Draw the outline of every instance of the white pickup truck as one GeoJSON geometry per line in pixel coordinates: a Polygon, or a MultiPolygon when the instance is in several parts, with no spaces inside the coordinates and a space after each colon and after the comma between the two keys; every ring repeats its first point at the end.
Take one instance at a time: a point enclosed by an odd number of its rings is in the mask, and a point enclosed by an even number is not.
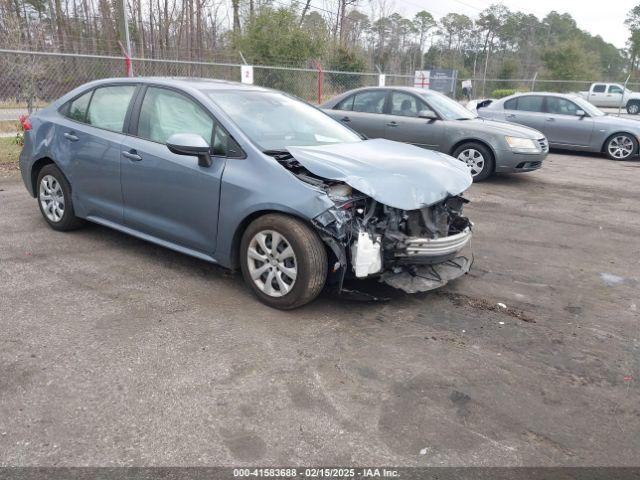
{"type": "Polygon", "coordinates": [[[588,91],[584,91],[578,92],[578,94],[597,107],[602,107],[617,108],[620,106],[626,109],[629,114],[636,114],[640,113],[640,92],[633,92],[616,83],[593,83],[588,91]]]}

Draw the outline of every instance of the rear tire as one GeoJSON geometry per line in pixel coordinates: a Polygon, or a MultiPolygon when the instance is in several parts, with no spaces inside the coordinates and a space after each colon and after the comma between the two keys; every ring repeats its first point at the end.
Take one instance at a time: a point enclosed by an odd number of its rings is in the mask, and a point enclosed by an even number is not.
{"type": "Polygon", "coordinates": [[[299,307],[314,300],[320,293],[326,282],[328,266],[327,254],[323,243],[316,233],[301,220],[282,214],[268,214],[254,220],[243,233],[240,250],[240,261],[242,273],[245,281],[259,300],[271,307],[285,310],[299,307]]]}
{"type": "Polygon", "coordinates": [[[59,168],[53,164],[47,164],[40,171],[37,178],[36,189],[39,208],[44,218],[52,229],[59,231],[69,231],[74,230],[80,227],[84,224],[83,220],[75,216],[72,199],[70,186],[66,178],[59,168]]]}
{"type": "Polygon", "coordinates": [[[636,153],[638,152],[638,142],[633,135],[626,133],[618,133],[609,137],[605,143],[604,152],[609,159],[616,160],[626,160],[632,157],[636,153]]]}
{"type": "Polygon", "coordinates": [[[627,113],[633,115],[637,115],[640,111],[640,102],[636,101],[631,101],[627,103],[626,107],[627,113]]]}
{"type": "Polygon", "coordinates": [[[474,182],[479,182],[484,180],[493,174],[495,162],[492,152],[483,144],[476,142],[466,142],[455,149],[452,155],[455,158],[467,164],[470,169],[474,182]]]}

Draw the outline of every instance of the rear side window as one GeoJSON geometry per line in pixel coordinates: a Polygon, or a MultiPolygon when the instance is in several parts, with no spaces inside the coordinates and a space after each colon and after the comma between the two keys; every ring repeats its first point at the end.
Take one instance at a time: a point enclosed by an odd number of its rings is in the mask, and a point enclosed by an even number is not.
{"type": "Polygon", "coordinates": [[[355,95],[352,95],[339,102],[334,108],[334,109],[341,110],[352,111],[355,97],[355,95]]]}
{"type": "Polygon", "coordinates": [[[86,114],[87,110],[93,91],[89,91],[69,103],[64,114],[69,118],[76,121],[81,122],[86,122],[86,114]]]}
{"type": "Polygon", "coordinates": [[[136,86],[130,85],[117,86],[101,87],[95,90],[88,109],[86,123],[96,127],[118,132],[123,131],[125,117],[136,86]]]}
{"type": "Polygon", "coordinates": [[[367,91],[355,94],[355,97],[352,110],[356,112],[371,113],[383,113],[383,111],[387,93],[385,90],[374,90],[372,91],[367,91]]]}
{"type": "Polygon", "coordinates": [[[201,107],[186,96],[171,90],[155,87],[149,87],[146,92],[141,108],[138,125],[138,136],[159,143],[166,144],[168,139],[175,134],[184,133],[198,134],[211,145],[214,122],[211,116],[201,107]]]}
{"type": "Polygon", "coordinates": [[[543,104],[544,98],[540,96],[523,96],[517,98],[517,110],[521,111],[534,112],[543,112],[543,104]]]}
{"type": "Polygon", "coordinates": [[[594,86],[592,91],[595,93],[604,93],[606,88],[606,85],[602,84],[598,84],[594,86]]]}

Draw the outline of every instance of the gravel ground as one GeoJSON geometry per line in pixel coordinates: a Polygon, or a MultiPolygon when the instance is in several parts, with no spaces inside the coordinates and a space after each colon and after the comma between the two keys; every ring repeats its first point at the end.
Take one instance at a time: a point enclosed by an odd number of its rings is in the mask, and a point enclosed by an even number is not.
{"type": "Polygon", "coordinates": [[[393,292],[388,303],[353,303],[326,293],[307,307],[289,313],[268,309],[253,299],[239,277],[221,269],[98,226],[66,234],[49,229],[14,171],[0,176],[0,465],[76,466],[155,465],[537,465],[638,465],[640,446],[639,359],[640,161],[614,162],[596,156],[553,153],[539,172],[499,177],[470,188],[468,214],[476,224],[473,273],[437,292],[410,296],[393,292]]]}

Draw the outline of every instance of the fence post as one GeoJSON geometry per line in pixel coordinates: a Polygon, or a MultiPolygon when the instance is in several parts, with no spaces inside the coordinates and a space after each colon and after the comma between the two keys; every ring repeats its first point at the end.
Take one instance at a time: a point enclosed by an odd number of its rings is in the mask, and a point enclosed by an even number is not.
{"type": "Polygon", "coordinates": [[[133,75],[132,65],[132,61],[130,56],[120,41],[118,41],[118,43],[121,49],[125,62],[125,75],[128,77],[132,77],[133,75]]]}
{"type": "Polygon", "coordinates": [[[324,73],[321,66],[320,61],[314,60],[317,71],[317,102],[319,106],[322,102],[323,87],[324,73]]]}
{"type": "Polygon", "coordinates": [[[535,91],[535,85],[538,73],[537,71],[536,71],[532,80],[531,87],[531,91],[535,91]]]}

